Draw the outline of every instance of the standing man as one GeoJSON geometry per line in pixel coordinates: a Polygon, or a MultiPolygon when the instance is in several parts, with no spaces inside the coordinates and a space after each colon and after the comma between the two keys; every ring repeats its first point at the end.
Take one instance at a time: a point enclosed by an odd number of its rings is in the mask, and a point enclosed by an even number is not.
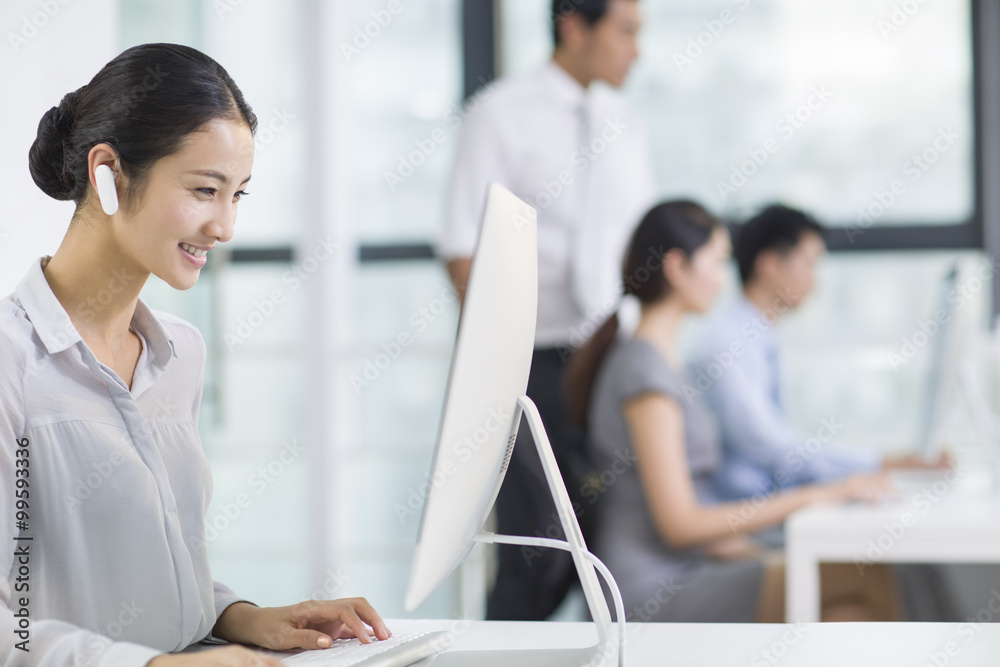
{"type": "MultiPolygon", "coordinates": [[[[621,292],[619,268],[629,234],[655,197],[645,138],[614,92],[593,84],[598,81],[619,89],[638,54],[637,36],[641,23],[638,0],[552,0],[554,47],[553,59],[535,73],[499,82],[466,121],[460,138],[451,186],[448,218],[437,249],[459,294],[464,296],[488,184],[496,180],[538,210],[538,309],[535,347],[526,394],[536,403],[586,535],[592,512],[578,501],[591,473],[582,430],[569,424],[563,392],[563,372],[570,353],[617,307],[621,292]]],[[[544,620],[555,610],[578,578],[570,554],[548,549],[500,547],[497,581],[487,604],[488,620],[544,620]]],[[[528,426],[522,422],[513,456],[496,504],[500,533],[563,538],[563,534],[528,426]]]]}

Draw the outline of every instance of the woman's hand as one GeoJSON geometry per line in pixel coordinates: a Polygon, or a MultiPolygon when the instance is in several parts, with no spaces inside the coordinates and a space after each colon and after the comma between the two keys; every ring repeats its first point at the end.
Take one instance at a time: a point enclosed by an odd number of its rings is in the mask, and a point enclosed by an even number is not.
{"type": "Polygon", "coordinates": [[[264,653],[255,651],[241,646],[231,646],[189,653],[165,654],[156,657],[147,663],[145,667],[283,667],[283,663],[279,660],[264,653]]]}
{"type": "Polygon", "coordinates": [[[261,608],[241,602],[229,606],[218,619],[213,634],[228,641],[259,646],[274,650],[302,648],[319,649],[330,647],[335,639],[356,637],[363,643],[370,643],[372,630],[375,637],[383,641],[392,635],[381,618],[363,597],[337,600],[311,600],[284,607],[261,608]]]}
{"type": "Polygon", "coordinates": [[[720,560],[739,560],[759,556],[762,551],[760,546],[744,533],[714,540],[704,545],[703,552],[707,555],[720,560]]]}
{"type": "Polygon", "coordinates": [[[876,503],[887,497],[895,494],[895,490],[888,476],[885,472],[870,474],[856,474],[839,481],[831,483],[819,484],[809,487],[813,492],[812,502],[834,502],[861,501],[869,503],[876,503]]]}

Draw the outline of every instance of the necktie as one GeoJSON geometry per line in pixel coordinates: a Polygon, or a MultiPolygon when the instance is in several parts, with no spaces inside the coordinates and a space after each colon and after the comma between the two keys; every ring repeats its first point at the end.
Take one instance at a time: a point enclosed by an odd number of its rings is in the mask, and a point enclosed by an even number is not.
{"type": "Polygon", "coordinates": [[[771,401],[779,410],[783,411],[780,389],[780,372],[778,355],[774,339],[769,339],[764,344],[764,351],[767,362],[770,378],[769,388],[771,401]]]}
{"type": "Polygon", "coordinates": [[[580,176],[578,198],[579,206],[574,228],[571,266],[572,292],[575,302],[585,316],[602,319],[617,302],[620,290],[616,273],[617,259],[607,257],[611,241],[607,213],[604,209],[603,192],[606,183],[601,177],[602,163],[607,160],[606,152],[597,155],[590,152],[595,131],[592,105],[588,94],[579,108],[581,147],[587,147],[588,165],[580,176]]]}

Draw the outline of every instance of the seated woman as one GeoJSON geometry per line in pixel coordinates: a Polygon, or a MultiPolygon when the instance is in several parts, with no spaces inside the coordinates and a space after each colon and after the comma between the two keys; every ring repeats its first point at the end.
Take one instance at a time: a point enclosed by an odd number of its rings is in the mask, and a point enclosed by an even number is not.
{"type": "MultiPolygon", "coordinates": [[[[618,320],[613,315],[575,355],[567,376],[568,400],[580,422],[585,418],[598,469],[614,471],[614,480],[590,494],[598,516],[594,552],[608,565],[621,587],[628,620],[710,622],[784,621],[784,571],[780,553],[765,552],[748,537],[756,531],[780,524],[790,513],[809,504],[864,499],[879,493],[888,483],[883,475],[857,475],[835,483],[806,486],[760,499],[753,504],[723,503],[713,496],[711,478],[721,461],[720,437],[709,412],[688,383],[676,347],[676,334],[687,312],[707,312],[722,286],[730,247],[728,231],[700,205],[689,201],[670,201],[652,208],[640,223],[630,241],[623,269],[623,289],[641,302],[641,318],[632,338],[618,341],[618,320]]],[[[886,566],[867,568],[863,581],[850,564],[823,566],[824,619],[889,620],[896,619],[894,581],[886,566]]]]}
{"type": "Polygon", "coordinates": [[[0,663],[7,665],[153,665],[282,665],[279,661],[238,646],[167,656],[209,636],[274,649],[329,647],[335,638],[357,636],[363,643],[391,636],[382,619],[363,598],[304,602],[286,607],[259,608],[212,579],[207,555],[205,519],[213,484],[197,427],[207,349],[197,328],[178,317],[150,309],[138,295],[151,274],[182,291],[194,286],[213,246],[232,239],[238,204],[250,179],[257,119],[236,84],[218,63],[193,48],[168,44],[149,44],[127,49],[43,116],[28,158],[33,180],[48,196],[77,203],[68,231],[56,254],[34,260],[14,292],[0,301],[0,542],[0,663]],[[88,494],[78,493],[84,479],[88,494]]]}

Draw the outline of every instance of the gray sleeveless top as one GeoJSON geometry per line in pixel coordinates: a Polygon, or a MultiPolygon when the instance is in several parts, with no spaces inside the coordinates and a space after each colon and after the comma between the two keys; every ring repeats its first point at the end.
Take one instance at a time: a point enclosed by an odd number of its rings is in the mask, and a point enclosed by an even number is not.
{"type": "MultiPolygon", "coordinates": [[[[589,441],[603,482],[601,491],[586,491],[583,511],[596,511],[598,516],[594,551],[613,571],[625,593],[630,579],[678,575],[683,579],[686,570],[694,571],[703,559],[699,548],[675,550],[665,543],[657,531],[646,503],[633,452],[633,446],[622,408],[629,400],[650,392],[664,395],[677,401],[682,410],[688,470],[700,501],[707,504],[718,501],[712,495],[710,477],[720,463],[721,451],[719,433],[712,414],[698,396],[684,396],[685,377],[675,371],[649,341],[634,339],[616,342],[608,352],[596,377],[588,417],[589,441]]],[[[633,584],[643,586],[643,582],[636,579],[633,584]]]]}

